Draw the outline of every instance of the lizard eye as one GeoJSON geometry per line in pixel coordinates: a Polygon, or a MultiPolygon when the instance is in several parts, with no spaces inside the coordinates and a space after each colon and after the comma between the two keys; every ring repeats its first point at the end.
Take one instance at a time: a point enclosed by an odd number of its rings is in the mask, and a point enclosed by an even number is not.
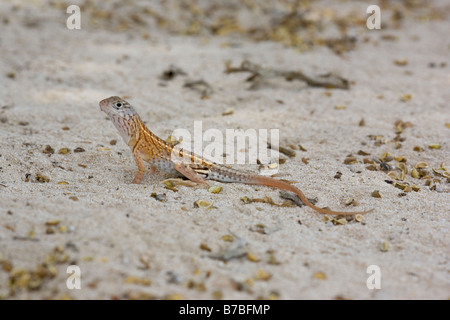
{"type": "Polygon", "coordinates": [[[115,105],[116,108],[120,108],[124,105],[120,102],[116,102],[115,105]]]}

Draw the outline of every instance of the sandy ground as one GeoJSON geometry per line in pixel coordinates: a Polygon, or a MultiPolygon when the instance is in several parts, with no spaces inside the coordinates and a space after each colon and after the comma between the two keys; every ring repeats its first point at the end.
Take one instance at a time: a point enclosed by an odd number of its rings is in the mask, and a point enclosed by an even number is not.
{"type": "MultiPolygon", "coordinates": [[[[113,32],[106,28],[83,25],[81,30],[70,31],[65,28],[66,9],[51,7],[40,1],[26,3],[3,0],[0,7],[0,297],[16,299],[69,298],[82,299],[141,298],[230,299],[276,298],[281,299],[448,299],[450,295],[449,238],[450,187],[447,179],[433,172],[446,160],[449,166],[450,80],[450,20],[406,21],[401,29],[365,30],[358,35],[358,48],[340,57],[324,47],[303,53],[273,42],[256,43],[243,39],[170,36],[160,30],[113,32]],[[213,183],[224,188],[218,195],[201,188],[178,187],[177,193],[158,183],[169,177],[162,172],[145,178],[141,185],[130,184],[137,170],[131,154],[106,115],[99,110],[98,101],[113,95],[126,96],[154,133],[166,139],[176,127],[192,130],[194,121],[203,121],[203,129],[280,128],[280,145],[301,144],[305,149],[279,166],[279,177],[297,181],[296,185],[323,207],[350,211],[376,209],[360,222],[353,220],[340,226],[307,208],[274,206],[266,203],[243,203],[241,197],[258,198],[270,197],[277,203],[282,203],[278,190],[263,187],[213,183]],[[267,67],[298,68],[315,73],[335,72],[352,81],[351,90],[331,90],[307,87],[300,82],[273,79],[268,86],[251,92],[244,80],[248,74],[223,74],[226,59],[237,65],[245,58],[267,67]],[[405,183],[419,187],[420,191],[405,192],[395,187],[386,171],[368,171],[362,159],[377,159],[386,153],[407,158],[405,183]],[[215,88],[209,99],[201,99],[198,92],[183,87],[185,79],[204,79],[215,88]],[[73,263],[81,268],[81,290],[68,290],[66,268],[73,263]],[[366,285],[369,265],[378,265],[381,272],[381,290],[369,290],[366,285]],[[172,63],[189,73],[166,83],[157,77],[172,63]],[[428,178],[416,179],[410,174],[419,161],[428,163],[428,178]],[[395,121],[412,122],[413,126],[403,129],[401,147],[396,144],[395,121]],[[244,255],[226,262],[213,257],[234,248],[244,255]],[[215,208],[209,210],[194,208],[195,200],[211,201],[215,208]],[[343,164],[349,154],[355,155],[357,163],[343,164]],[[156,201],[151,194],[165,194],[166,201],[156,201]],[[53,155],[42,152],[48,144],[56,151],[53,155]],[[232,115],[221,116],[229,107],[235,109],[232,115]],[[36,182],[39,173],[50,181],[36,182]],[[72,150],[67,154],[57,153],[62,147],[72,150]],[[441,149],[429,149],[429,144],[439,144],[441,149]],[[344,204],[354,198],[358,206],[344,204]],[[381,199],[371,196],[378,189],[381,199]],[[383,136],[377,142],[368,136],[383,136]],[[357,155],[361,149],[370,155],[357,155]],[[366,125],[358,126],[363,117],[366,125]],[[416,145],[424,150],[414,151],[416,145]]],[[[256,170],[255,166],[242,165],[237,168],[256,170]]],[[[389,166],[398,167],[399,162],[391,160],[389,166]]]]}

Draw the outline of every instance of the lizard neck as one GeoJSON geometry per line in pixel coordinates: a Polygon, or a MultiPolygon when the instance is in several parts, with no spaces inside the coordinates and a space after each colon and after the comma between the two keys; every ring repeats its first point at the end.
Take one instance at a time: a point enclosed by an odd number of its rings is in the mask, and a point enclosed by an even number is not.
{"type": "Polygon", "coordinates": [[[134,142],[138,140],[139,136],[140,128],[140,122],[143,126],[143,124],[138,115],[130,115],[120,116],[110,115],[112,121],[119,132],[121,136],[127,145],[131,146],[134,142]]]}
{"type": "Polygon", "coordinates": [[[159,138],[148,129],[139,116],[135,116],[130,122],[132,122],[128,127],[132,129],[128,131],[126,136],[128,139],[127,144],[133,149],[138,141],[145,141],[145,144],[150,147],[159,147],[164,146],[165,142],[159,138]]]}
{"type": "Polygon", "coordinates": [[[146,126],[138,115],[135,113],[129,115],[113,117],[112,120],[126,144],[134,151],[138,144],[144,146],[141,151],[151,157],[166,157],[171,154],[173,147],[150,131],[146,126]]]}

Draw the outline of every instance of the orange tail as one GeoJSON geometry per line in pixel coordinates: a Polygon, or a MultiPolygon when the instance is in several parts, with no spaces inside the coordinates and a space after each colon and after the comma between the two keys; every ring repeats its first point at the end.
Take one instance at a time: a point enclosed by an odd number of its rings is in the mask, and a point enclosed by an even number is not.
{"type": "Polygon", "coordinates": [[[322,214],[339,215],[348,215],[365,214],[373,211],[373,209],[367,211],[359,212],[346,212],[334,211],[318,207],[311,203],[306,197],[301,190],[292,185],[288,184],[288,183],[271,178],[262,176],[258,176],[254,175],[256,176],[252,176],[252,179],[245,182],[245,183],[250,184],[255,184],[267,186],[276,188],[281,189],[292,192],[299,196],[299,197],[304,204],[316,211],[322,214]]]}

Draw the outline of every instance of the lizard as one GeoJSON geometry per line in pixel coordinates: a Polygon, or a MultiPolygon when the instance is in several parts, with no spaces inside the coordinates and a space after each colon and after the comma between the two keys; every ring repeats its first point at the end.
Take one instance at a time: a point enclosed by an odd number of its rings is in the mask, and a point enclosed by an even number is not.
{"type": "Polygon", "coordinates": [[[310,202],[300,189],[286,182],[269,177],[237,170],[208,160],[191,152],[168,143],[149,130],[131,104],[117,96],[112,96],[99,102],[100,109],[106,113],[117,129],[125,142],[130,148],[134,157],[138,170],[133,181],[134,184],[140,184],[146,172],[145,162],[150,163],[149,174],[155,173],[157,169],[174,174],[181,175],[200,185],[209,185],[207,180],[213,180],[225,183],[241,183],[251,185],[259,185],[273,187],[295,193],[304,204],[321,214],[340,215],[347,215],[364,214],[373,211],[373,209],[361,212],[341,212],[318,207],[310,202]]]}

